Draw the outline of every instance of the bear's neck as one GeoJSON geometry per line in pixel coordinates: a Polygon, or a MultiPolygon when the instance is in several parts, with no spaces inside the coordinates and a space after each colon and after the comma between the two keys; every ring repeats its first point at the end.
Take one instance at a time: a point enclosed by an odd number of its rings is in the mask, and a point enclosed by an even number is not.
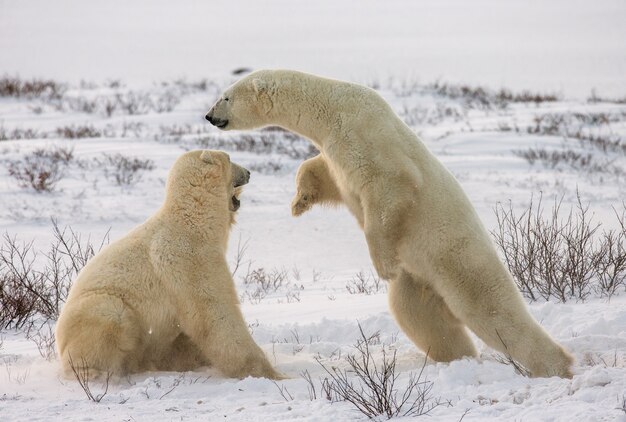
{"type": "Polygon", "coordinates": [[[193,235],[203,236],[207,236],[214,242],[220,242],[225,248],[227,244],[231,224],[233,220],[228,204],[229,199],[223,192],[213,192],[209,193],[205,192],[201,195],[196,195],[182,190],[172,189],[167,192],[165,201],[161,209],[160,215],[166,218],[176,221],[179,225],[193,232],[193,235]]]}
{"type": "Polygon", "coordinates": [[[333,93],[331,87],[316,80],[309,81],[309,75],[301,74],[296,78],[287,78],[280,80],[279,85],[271,95],[273,107],[270,113],[271,123],[308,138],[321,150],[327,140],[333,131],[338,129],[340,122],[337,113],[332,111],[331,103],[333,98],[333,93]]]}

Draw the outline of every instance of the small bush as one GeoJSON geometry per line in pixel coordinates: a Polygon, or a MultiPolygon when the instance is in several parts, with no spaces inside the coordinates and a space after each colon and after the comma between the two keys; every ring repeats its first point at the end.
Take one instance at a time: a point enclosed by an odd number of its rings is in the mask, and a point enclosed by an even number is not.
{"type": "Polygon", "coordinates": [[[180,101],[180,95],[178,91],[174,89],[165,89],[155,94],[150,92],[129,90],[112,94],[93,97],[66,97],[50,103],[59,111],[67,110],[89,114],[97,114],[107,117],[111,117],[116,114],[139,115],[147,114],[151,112],[162,113],[167,112],[171,112],[180,101]]]}
{"type": "Polygon", "coordinates": [[[102,132],[96,129],[92,126],[77,126],[71,125],[57,128],[56,131],[57,135],[64,138],[71,139],[90,138],[94,138],[102,136],[102,132]]]}
{"type": "Polygon", "coordinates": [[[257,154],[275,154],[284,155],[292,159],[296,159],[301,160],[310,158],[320,153],[309,141],[301,137],[290,132],[273,130],[269,131],[265,131],[254,135],[248,134],[242,134],[236,137],[226,137],[222,135],[208,135],[197,140],[197,142],[202,148],[250,152],[257,154]]]}
{"type": "MultiPolygon", "coordinates": [[[[319,396],[332,402],[341,401],[347,401],[363,414],[372,419],[382,416],[388,419],[396,417],[414,417],[426,415],[438,406],[451,404],[438,398],[433,398],[431,392],[433,387],[433,383],[424,379],[423,374],[426,365],[427,357],[418,374],[410,373],[407,386],[401,391],[397,386],[397,382],[400,375],[396,369],[396,350],[390,353],[383,345],[382,350],[382,362],[376,363],[372,353],[370,341],[359,324],[361,337],[355,345],[356,353],[348,355],[345,359],[349,367],[348,371],[334,367],[328,368],[317,358],[318,363],[329,376],[320,381],[319,396]]],[[[318,395],[316,387],[309,374],[305,372],[302,376],[308,383],[310,399],[316,399],[318,395]]]]}
{"type": "Polygon", "coordinates": [[[380,278],[371,273],[369,275],[365,275],[363,272],[359,272],[346,284],[346,288],[349,294],[361,294],[370,295],[386,291],[386,284],[382,282],[380,278]]]}
{"type": "Polygon", "coordinates": [[[495,94],[496,101],[504,103],[534,103],[538,105],[544,102],[555,102],[559,100],[559,96],[554,93],[537,93],[526,90],[518,93],[514,93],[506,89],[502,89],[495,94]]]}
{"type": "Polygon", "coordinates": [[[616,113],[598,112],[596,113],[550,113],[538,116],[533,119],[534,124],[527,127],[526,132],[530,134],[535,134],[545,136],[561,136],[566,139],[577,139],[582,147],[589,146],[605,153],[612,152],[620,152],[626,155],[626,143],[621,135],[602,133],[602,129],[607,128],[609,124],[622,122],[626,120],[626,113],[616,113]],[[599,132],[594,134],[592,131],[599,132]]]}
{"type": "Polygon", "coordinates": [[[544,102],[554,102],[559,100],[558,95],[551,93],[535,93],[528,91],[524,91],[517,93],[504,89],[494,92],[488,89],[481,87],[474,87],[466,85],[458,85],[436,82],[427,86],[427,89],[432,91],[437,95],[461,101],[464,106],[468,108],[482,109],[505,108],[510,103],[529,103],[540,104],[544,102]]]}
{"type": "MultiPolygon", "coordinates": [[[[0,328],[21,328],[29,324],[29,335],[42,344],[48,342],[49,336],[42,334],[40,329],[33,331],[31,328],[34,323],[35,318],[42,317],[46,320],[56,320],[69,292],[73,279],[78,273],[95,254],[96,250],[89,240],[84,242],[81,237],[70,228],[61,229],[55,220],[52,224],[54,239],[48,252],[44,254],[34,250],[32,243],[19,243],[16,238],[5,234],[0,245],[0,328]]],[[[109,241],[106,235],[100,244],[100,248],[109,241]]]]}
{"type": "Polygon", "coordinates": [[[43,149],[38,149],[19,160],[10,160],[7,164],[9,175],[16,179],[21,187],[26,188],[31,188],[38,192],[50,192],[54,190],[57,184],[64,176],[66,166],[73,157],[73,151],[65,148],[57,148],[49,150],[43,149]]]}
{"type": "Polygon", "coordinates": [[[37,139],[46,138],[47,134],[36,129],[29,128],[25,129],[19,128],[15,128],[12,130],[8,130],[0,123],[0,141],[12,140],[33,139],[37,139]]]}
{"type": "Polygon", "coordinates": [[[96,160],[98,164],[104,167],[105,175],[109,180],[113,180],[118,186],[131,186],[139,182],[142,176],[142,172],[152,170],[156,167],[151,159],[141,159],[134,157],[127,157],[120,153],[114,154],[104,154],[103,160],[96,160]]]}
{"type": "Polygon", "coordinates": [[[70,354],[69,359],[69,364],[76,379],[88,398],[88,400],[98,403],[105,397],[108,391],[110,380],[113,374],[109,370],[106,374],[103,381],[104,387],[103,385],[104,391],[98,394],[93,394],[90,384],[92,377],[87,363],[84,358],[81,357],[80,363],[75,363],[70,354]]]}
{"type": "Polygon", "coordinates": [[[276,174],[282,172],[285,168],[284,164],[283,164],[278,160],[274,160],[270,159],[262,162],[253,162],[247,166],[250,171],[257,172],[263,174],[276,174]]]}
{"type": "Polygon", "coordinates": [[[545,167],[554,168],[563,163],[577,169],[586,168],[590,166],[593,161],[591,154],[582,154],[576,151],[570,150],[547,150],[543,148],[529,148],[525,150],[513,150],[514,154],[527,160],[532,165],[538,162],[542,163],[545,167]]]}
{"type": "Polygon", "coordinates": [[[622,104],[626,104],[626,96],[624,97],[618,98],[614,98],[602,97],[598,95],[595,89],[593,89],[590,95],[587,100],[590,103],[609,103],[622,104]]]}
{"type": "Polygon", "coordinates": [[[416,106],[410,107],[405,104],[399,113],[407,125],[412,126],[425,125],[423,124],[433,125],[437,125],[447,120],[451,120],[456,122],[464,120],[467,116],[467,110],[461,107],[450,106],[449,104],[438,102],[434,108],[432,107],[416,106]]]}
{"type": "Polygon", "coordinates": [[[51,80],[39,79],[23,80],[18,77],[11,77],[6,75],[0,78],[0,97],[33,98],[43,97],[48,98],[61,98],[65,90],[65,86],[51,80]]]}
{"type": "Polygon", "coordinates": [[[593,294],[609,298],[626,288],[626,210],[620,214],[616,213],[620,226],[618,230],[600,231],[601,224],[593,222],[587,207],[583,206],[579,197],[577,204],[562,218],[561,209],[561,201],[555,201],[551,211],[545,217],[541,199],[535,204],[532,200],[529,206],[519,216],[514,212],[510,203],[507,209],[500,204],[495,209],[498,226],[497,230],[492,233],[508,267],[523,295],[532,301],[542,298],[546,300],[553,299],[563,302],[573,299],[583,301],[593,294]]]}
{"type": "Polygon", "coordinates": [[[251,270],[249,267],[247,274],[242,278],[246,289],[245,295],[251,303],[260,303],[268,294],[276,292],[283,287],[286,281],[288,281],[287,272],[284,270],[279,270],[275,269],[269,272],[268,272],[263,268],[259,268],[251,270]]]}

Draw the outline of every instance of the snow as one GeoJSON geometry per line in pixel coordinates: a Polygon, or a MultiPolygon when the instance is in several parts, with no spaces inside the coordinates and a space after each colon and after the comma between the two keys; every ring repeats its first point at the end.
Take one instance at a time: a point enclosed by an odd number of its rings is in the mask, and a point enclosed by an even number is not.
{"type": "MultiPolygon", "coordinates": [[[[626,104],[584,101],[594,86],[603,97],[620,98],[626,94],[626,7],[623,1],[586,2],[557,0],[553,2],[438,1],[336,2],[180,1],[92,2],[35,0],[16,2],[0,1],[0,73],[49,78],[70,83],[66,98],[98,98],[134,90],[155,97],[170,88],[181,100],[170,112],[133,115],[117,112],[112,116],[58,108],[40,99],[0,98],[0,129],[35,129],[47,138],[0,141],[0,230],[45,252],[52,238],[51,217],[98,244],[108,231],[113,241],[150,216],[160,205],[168,169],[179,154],[211,140],[234,140],[243,134],[224,134],[202,120],[218,92],[235,79],[229,72],[238,67],[288,67],[378,86],[379,91],[408,122],[435,154],[457,176],[489,231],[496,227],[494,208],[498,202],[522,210],[540,194],[547,203],[562,196],[564,209],[575,203],[578,194],[604,228],[616,228],[615,211],[626,197],[625,175],[531,164],[512,152],[533,147],[589,153],[601,164],[626,170],[626,155],[614,152],[604,154],[563,136],[527,133],[537,115],[603,114],[617,117],[601,127],[570,121],[571,129],[626,136],[626,104]],[[41,194],[19,187],[5,164],[39,148],[72,147],[75,158],[55,191],[41,194]],[[438,95],[425,85],[436,80],[563,94],[558,102],[511,104],[505,108],[464,108],[461,101],[438,95]],[[140,181],[131,187],[118,187],[93,160],[117,153],[154,161],[154,170],[144,172],[140,181]],[[61,138],[55,130],[67,125],[90,125],[108,135],[74,140],[61,138]],[[204,90],[171,83],[182,76],[191,82],[205,77],[217,84],[204,90]],[[192,128],[178,137],[164,133],[172,125],[192,128]],[[121,79],[119,89],[108,82],[121,79]]],[[[345,286],[360,272],[370,278],[373,271],[364,237],[353,217],[344,208],[316,208],[296,219],[289,212],[298,160],[277,152],[258,154],[248,151],[229,151],[232,160],[246,166],[279,163],[279,171],[253,171],[230,241],[229,260],[234,265],[239,242],[248,246],[235,278],[245,317],[256,341],[287,379],[276,384],[266,379],[227,379],[209,367],[186,373],[150,372],[113,382],[99,404],[88,401],[77,381],[60,379],[58,361],[42,359],[37,346],[20,331],[0,330],[0,419],[9,421],[66,420],[364,420],[349,403],[311,400],[301,372],[307,370],[315,382],[326,374],[315,358],[326,365],[346,368],[345,356],[354,353],[360,326],[369,335],[379,332],[380,343],[371,346],[379,360],[382,344],[397,353],[400,387],[423,365],[425,356],[404,336],[389,313],[384,286],[375,295],[349,294],[345,286]],[[288,280],[284,287],[255,302],[243,280],[248,268],[285,272],[288,280]],[[282,386],[293,399],[285,400],[279,390],[282,386]]],[[[594,297],[583,303],[536,302],[529,305],[531,313],[576,359],[574,379],[528,379],[494,358],[493,352],[475,337],[481,359],[426,364],[423,375],[433,383],[432,395],[451,404],[433,409],[432,420],[453,421],[540,420],[626,421],[622,403],[626,395],[626,292],[609,300],[594,297]]],[[[103,386],[94,382],[93,391],[101,394],[103,386]]]]}

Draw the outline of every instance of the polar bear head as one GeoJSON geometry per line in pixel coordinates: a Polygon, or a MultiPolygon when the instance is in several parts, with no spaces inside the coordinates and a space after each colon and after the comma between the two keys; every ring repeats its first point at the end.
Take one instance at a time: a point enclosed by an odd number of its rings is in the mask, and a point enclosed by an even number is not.
{"type": "Polygon", "coordinates": [[[248,183],[251,173],[246,169],[230,161],[229,155],[223,151],[205,150],[194,150],[184,154],[177,159],[169,173],[167,185],[168,202],[176,202],[179,207],[189,204],[204,206],[210,203],[212,208],[221,209],[227,208],[232,212],[237,211],[240,205],[239,196],[243,185],[248,183]]]}
{"type": "Polygon", "coordinates": [[[270,125],[269,114],[273,106],[271,96],[272,84],[272,71],[263,70],[252,73],[236,82],[225,91],[208,112],[205,117],[211,124],[223,130],[246,130],[270,125]]]}

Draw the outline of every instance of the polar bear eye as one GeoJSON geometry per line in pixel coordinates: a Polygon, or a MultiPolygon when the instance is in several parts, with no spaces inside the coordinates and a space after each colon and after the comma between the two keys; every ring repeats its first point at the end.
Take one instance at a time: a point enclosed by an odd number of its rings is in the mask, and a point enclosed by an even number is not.
{"type": "Polygon", "coordinates": [[[224,101],[228,102],[229,101],[229,97],[224,97],[224,101]]]}

